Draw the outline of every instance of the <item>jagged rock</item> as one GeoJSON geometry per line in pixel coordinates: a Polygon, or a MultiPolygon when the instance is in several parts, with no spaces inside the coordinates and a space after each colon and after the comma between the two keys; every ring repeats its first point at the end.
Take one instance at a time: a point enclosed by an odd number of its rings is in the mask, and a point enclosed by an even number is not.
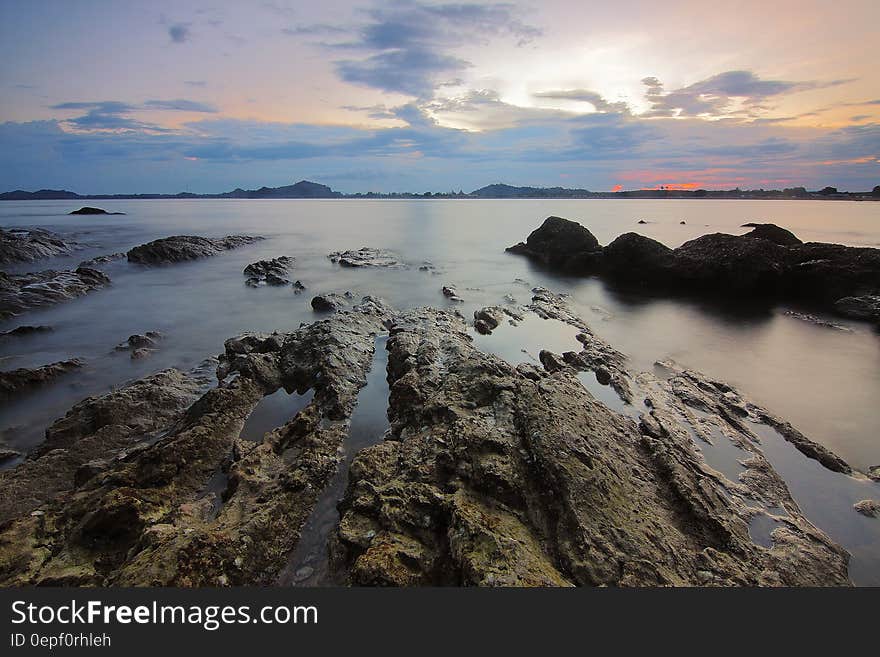
{"type": "Polygon", "coordinates": [[[0,488],[6,492],[0,499],[0,525],[16,516],[28,513],[56,495],[85,484],[88,469],[78,470],[90,461],[104,460],[105,470],[123,450],[131,450],[141,443],[145,444],[182,417],[183,412],[197,397],[204,384],[193,375],[170,369],[153,374],[107,394],[88,398],[78,403],[63,417],[55,421],[46,431],[46,441],[27,459],[15,469],[0,472],[0,488]]]}
{"type": "Polygon", "coordinates": [[[292,288],[295,294],[299,294],[307,289],[305,285],[299,280],[297,280],[292,284],[292,288]]]}
{"type": "Polygon", "coordinates": [[[498,307],[485,307],[474,312],[474,326],[476,330],[482,334],[488,335],[499,325],[505,314],[506,309],[498,307]]]}
{"type": "Polygon", "coordinates": [[[335,312],[349,305],[347,296],[334,293],[326,293],[314,297],[311,301],[311,306],[315,311],[324,312],[335,312]]]}
{"type": "Polygon", "coordinates": [[[123,215],[126,213],[120,212],[109,212],[105,210],[100,208],[90,207],[86,206],[68,213],[70,215],[123,215]]]}
{"type": "Polygon", "coordinates": [[[245,283],[252,287],[258,286],[262,283],[269,285],[278,286],[289,285],[290,281],[286,277],[286,275],[293,264],[294,258],[286,256],[281,256],[268,260],[262,260],[250,264],[243,270],[243,274],[249,277],[245,283]]]}
{"type": "Polygon", "coordinates": [[[115,351],[129,351],[132,360],[137,360],[145,358],[152,354],[158,348],[158,342],[165,337],[163,334],[157,331],[148,331],[144,334],[136,334],[129,337],[126,342],[120,344],[115,347],[115,351]]]}
{"type": "Polygon", "coordinates": [[[44,333],[53,331],[52,327],[44,325],[39,325],[35,326],[31,325],[23,325],[6,331],[0,332],[0,337],[18,337],[32,335],[39,333],[44,333]]]}
{"type": "Polygon", "coordinates": [[[853,296],[841,298],[834,302],[834,310],[838,313],[844,316],[862,320],[867,320],[880,324],[880,295],[863,295],[861,296],[853,296]]]}
{"type": "Polygon", "coordinates": [[[0,401],[5,401],[26,391],[52,382],[62,376],[82,367],[84,363],[78,358],[53,363],[35,368],[21,368],[14,370],[0,372],[0,401]]]}
{"type": "Polygon", "coordinates": [[[753,483],[722,486],[671,412],[684,406],[658,393],[648,426],[642,427],[593,399],[569,368],[554,357],[552,374],[527,365],[516,367],[474,348],[461,317],[441,310],[419,309],[397,315],[388,340],[391,430],[385,441],[361,451],[351,464],[349,485],[340,506],[341,519],[331,547],[332,564],[354,585],[632,585],[847,585],[847,553],[803,518],[783,483],[758,452],[753,453],[753,483]],[[784,506],[790,515],[773,533],[769,548],[756,544],[749,535],[748,522],[756,510],[745,502],[752,497],[784,506]]]}
{"type": "Polygon", "coordinates": [[[8,274],[0,271],[0,317],[6,318],[36,307],[50,305],[81,296],[110,284],[110,278],[105,274],[92,268],[80,267],[73,271],[57,271],[51,270],[18,274],[8,274]]]}
{"type": "Polygon", "coordinates": [[[159,239],[133,248],[127,252],[128,261],[148,265],[154,265],[192,260],[216,255],[224,251],[251,244],[264,238],[258,236],[240,235],[232,235],[222,238],[214,239],[197,236],[175,236],[159,239]]]}
{"type": "Polygon", "coordinates": [[[0,228],[0,264],[7,264],[19,262],[31,262],[43,258],[67,254],[81,247],[77,242],[67,240],[55,233],[41,229],[25,229],[21,228],[4,229],[0,228]]]}
{"type": "Polygon", "coordinates": [[[399,261],[396,254],[388,250],[365,247],[357,250],[338,251],[328,254],[328,258],[333,262],[345,267],[374,267],[401,268],[406,266],[399,261]]]}
{"type": "MultiPolygon", "coordinates": [[[[382,330],[392,311],[380,300],[367,296],[356,307],[287,334],[249,335],[231,340],[220,364],[239,375],[202,395],[171,428],[108,459],[101,455],[78,462],[73,490],[40,503],[39,516],[19,512],[0,526],[0,582],[6,585],[45,584],[89,585],[173,585],[182,586],[270,584],[284,565],[317,498],[337,470],[351,415],[372,361],[376,334],[382,330]],[[239,438],[244,421],[263,396],[274,393],[283,384],[289,391],[314,389],[313,401],[287,424],[268,433],[260,444],[239,438]],[[207,484],[219,478],[223,483],[219,493],[207,484]]],[[[33,463],[60,451],[54,448],[33,463]]],[[[78,446],[77,435],[67,441],[78,446]]],[[[129,435],[123,428],[120,441],[129,435]]]]}
{"type": "Polygon", "coordinates": [[[857,512],[867,517],[876,518],[880,512],[880,501],[871,499],[865,499],[867,500],[862,500],[853,505],[853,509],[857,512]]]}

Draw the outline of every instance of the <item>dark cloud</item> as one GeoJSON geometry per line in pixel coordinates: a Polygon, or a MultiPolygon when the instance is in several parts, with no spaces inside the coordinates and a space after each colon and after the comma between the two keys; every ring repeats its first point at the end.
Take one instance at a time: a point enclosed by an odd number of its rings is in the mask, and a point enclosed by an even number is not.
{"type": "Polygon", "coordinates": [[[648,117],[697,116],[719,117],[731,114],[734,100],[741,100],[746,109],[740,115],[749,115],[756,110],[766,109],[760,104],[770,98],[790,93],[839,85],[853,80],[844,79],[827,82],[798,82],[762,79],[750,71],[733,69],[679,89],[665,93],[663,85],[656,77],[646,77],[642,81],[646,88],[645,98],[651,102],[651,108],[643,115],[648,117]]]}
{"type": "Polygon", "coordinates": [[[374,55],[364,60],[350,60],[337,63],[337,70],[341,78],[346,81],[371,87],[387,92],[395,92],[418,97],[428,97],[432,95],[436,77],[442,74],[461,71],[470,65],[467,61],[429,49],[412,47],[404,49],[391,50],[374,55]]]}
{"type": "Polygon", "coordinates": [[[65,111],[85,111],[85,114],[68,119],[64,122],[81,130],[92,130],[168,132],[168,130],[157,125],[140,121],[130,116],[134,113],[142,110],[163,111],[180,111],[202,113],[214,113],[218,110],[209,104],[183,99],[172,100],[149,100],[140,105],[135,105],[118,101],[66,102],[50,106],[50,109],[65,111]]]}
{"type": "Polygon", "coordinates": [[[191,32],[188,23],[176,23],[168,26],[168,33],[172,43],[181,44],[191,39],[191,32]]]}
{"type": "Polygon", "coordinates": [[[627,103],[623,102],[611,102],[607,100],[600,94],[591,90],[581,89],[573,89],[569,90],[554,90],[534,93],[533,97],[556,100],[567,100],[591,103],[597,112],[608,112],[625,113],[629,111],[627,103]]]}
{"type": "Polygon", "coordinates": [[[405,0],[399,0],[378,8],[367,10],[368,23],[356,31],[356,39],[327,45],[331,48],[342,51],[363,51],[368,55],[361,59],[346,59],[336,62],[337,71],[342,80],[387,91],[424,98],[432,96],[435,88],[456,77],[471,65],[465,60],[448,53],[451,49],[468,43],[485,42],[491,37],[513,37],[521,46],[541,34],[539,29],[525,24],[516,17],[514,7],[509,4],[488,4],[470,3],[431,5],[405,0]]]}

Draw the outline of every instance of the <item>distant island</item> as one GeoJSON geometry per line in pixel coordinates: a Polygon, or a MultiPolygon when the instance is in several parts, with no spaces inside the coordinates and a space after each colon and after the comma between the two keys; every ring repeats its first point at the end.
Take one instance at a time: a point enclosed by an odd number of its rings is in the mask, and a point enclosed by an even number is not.
{"type": "Polygon", "coordinates": [[[411,193],[386,193],[374,192],[345,194],[320,183],[303,180],[291,185],[247,190],[239,188],[228,192],[214,194],[198,194],[187,192],[172,194],[80,194],[66,190],[44,189],[32,192],[21,190],[0,193],[0,200],[70,200],[103,199],[107,200],[148,199],[327,199],[340,198],[414,199],[418,198],[451,199],[469,198],[474,199],[616,199],[625,198],[648,199],[773,199],[852,200],[861,201],[880,200],[880,184],[867,192],[840,192],[837,188],[828,186],[816,191],[810,191],[803,187],[796,187],[779,190],[744,190],[739,188],[730,190],[684,190],[667,188],[626,190],[603,192],[557,187],[513,186],[501,183],[492,184],[468,193],[462,191],[411,193]]]}

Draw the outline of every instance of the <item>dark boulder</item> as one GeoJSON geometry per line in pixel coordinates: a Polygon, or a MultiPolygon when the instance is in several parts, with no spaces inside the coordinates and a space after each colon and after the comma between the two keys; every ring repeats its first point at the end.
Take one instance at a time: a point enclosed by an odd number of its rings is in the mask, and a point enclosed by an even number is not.
{"type": "Polygon", "coordinates": [[[747,223],[742,227],[751,227],[754,229],[744,236],[748,237],[766,239],[776,244],[784,246],[791,246],[803,244],[804,243],[791,232],[772,223],[747,223]]]}
{"type": "Polygon", "coordinates": [[[105,210],[100,208],[90,207],[87,206],[70,212],[69,215],[123,215],[126,213],[120,212],[109,212],[105,210]]]}
{"type": "Polygon", "coordinates": [[[680,284],[688,288],[720,294],[737,296],[750,294],[767,295],[778,291],[785,266],[785,248],[769,241],[716,233],[699,237],[684,244],[673,252],[673,261],[674,276],[680,284]]]}
{"type": "Polygon", "coordinates": [[[673,250],[655,240],[635,233],[629,232],[618,237],[602,250],[602,264],[605,271],[625,280],[640,281],[656,281],[659,277],[664,280],[669,278],[673,261],[673,250]]]}
{"type": "Polygon", "coordinates": [[[579,264],[583,265],[583,260],[578,258],[583,254],[599,251],[601,248],[595,236],[581,224],[558,217],[552,216],[546,219],[543,224],[529,235],[525,243],[520,243],[508,248],[509,252],[527,255],[551,267],[567,270],[577,269],[579,264]]]}

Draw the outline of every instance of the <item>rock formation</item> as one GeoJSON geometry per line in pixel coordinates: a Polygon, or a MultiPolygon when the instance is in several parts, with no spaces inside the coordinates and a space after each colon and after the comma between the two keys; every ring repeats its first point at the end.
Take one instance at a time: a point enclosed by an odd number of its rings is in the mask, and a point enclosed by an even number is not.
{"type": "Polygon", "coordinates": [[[159,239],[133,248],[127,252],[128,262],[150,265],[156,265],[193,260],[216,255],[224,251],[251,244],[263,237],[243,235],[233,235],[222,238],[214,239],[197,236],[175,236],[159,239]]]}
{"type": "Polygon", "coordinates": [[[14,370],[0,372],[0,403],[29,390],[47,384],[72,371],[81,368],[84,363],[77,358],[53,363],[35,368],[21,368],[14,370]]]}
{"type": "Polygon", "coordinates": [[[21,262],[31,262],[42,258],[68,254],[81,246],[75,242],[66,240],[56,233],[41,229],[0,229],[0,264],[7,264],[21,262]]]}
{"type": "Polygon", "coordinates": [[[790,232],[772,224],[753,224],[752,232],[739,236],[718,233],[703,235],[673,250],[650,238],[633,233],[622,235],[603,248],[586,228],[577,223],[551,216],[522,243],[509,247],[507,251],[525,255],[553,268],[573,274],[600,275],[610,280],[662,291],[710,294],[716,297],[747,297],[804,302],[843,312],[859,307],[858,302],[842,299],[852,297],[863,299],[864,316],[875,317],[870,299],[880,294],[880,249],[851,247],[820,243],[803,243],[790,232]]]}
{"type": "Polygon", "coordinates": [[[36,307],[50,305],[81,296],[110,284],[110,278],[105,274],[97,270],[85,267],[79,267],[72,271],[60,271],[50,270],[17,274],[0,273],[0,318],[6,318],[36,307]]]}

